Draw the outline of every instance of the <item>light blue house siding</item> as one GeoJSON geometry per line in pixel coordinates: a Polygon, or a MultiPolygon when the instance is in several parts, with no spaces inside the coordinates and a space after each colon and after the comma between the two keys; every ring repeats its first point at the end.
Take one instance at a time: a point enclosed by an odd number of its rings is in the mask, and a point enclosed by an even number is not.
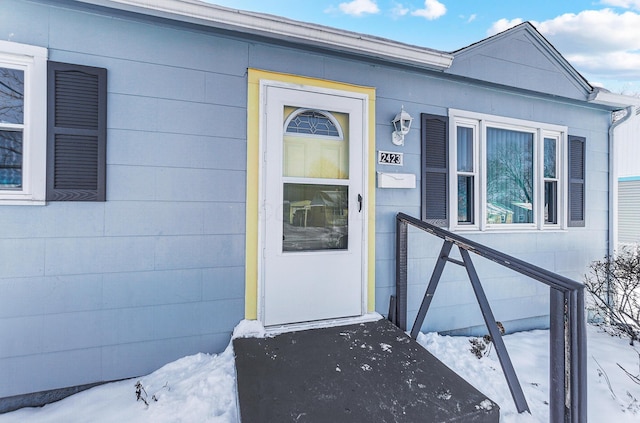
{"type": "MultiPolygon", "coordinates": [[[[376,149],[390,150],[391,120],[402,106],[416,118],[422,113],[445,115],[450,108],[567,126],[570,134],[586,137],[586,227],[563,230],[498,233],[469,233],[467,237],[580,281],[588,263],[607,253],[608,139],[609,111],[585,103],[586,96],[556,68],[557,78],[539,80],[522,90],[474,81],[481,76],[467,74],[464,65],[444,73],[351,58],[231,33],[218,34],[206,28],[68,2],[5,0],[0,3],[0,38],[48,48],[49,60],[107,68],[108,76],[107,202],[101,203],[52,202],[45,206],[0,206],[0,398],[146,374],[170,361],[195,352],[219,352],[228,344],[232,328],[245,316],[245,222],[247,127],[247,68],[253,68],[376,87],[376,149]]],[[[547,325],[548,289],[478,259],[477,266],[496,316],[510,331],[547,325]]],[[[376,193],[376,311],[386,315],[395,284],[394,251],[396,212],[420,217],[421,189],[377,189],[376,193]]],[[[447,268],[425,324],[425,330],[468,331],[482,324],[480,313],[462,269],[447,268]]],[[[409,271],[409,320],[415,315],[442,241],[411,231],[409,271]]],[[[419,118],[405,139],[403,172],[420,176],[421,163],[419,118]]],[[[482,73],[516,85],[525,82],[505,79],[508,71],[538,73],[534,65],[521,56],[520,69],[506,70],[497,61],[486,60],[482,73]]],[[[374,171],[400,171],[395,167],[378,165],[374,171]]]]}
{"type": "Polygon", "coordinates": [[[0,380],[0,397],[141,375],[179,357],[199,351],[219,352],[228,344],[231,330],[244,316],[244,256],[246,137],[246,73],[249,43],[127,18],[108,16],[99,11],[81,11],[58,3],[9,0],[0,4],[0,28],[2,38],[48,48],[50,60],[104,67],[108,73],[108,136],[107,201],[103,203],[53,202],[45,206],[0,206],[0,380]]]}

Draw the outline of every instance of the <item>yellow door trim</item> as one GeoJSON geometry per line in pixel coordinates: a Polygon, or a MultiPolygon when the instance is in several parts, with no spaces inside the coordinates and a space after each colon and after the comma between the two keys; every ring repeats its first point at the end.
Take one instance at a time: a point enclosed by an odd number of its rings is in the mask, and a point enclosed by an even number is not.
{"type": "Polygon", "coordinates": [[[332,89],[368,95],[368,141],[365,146],[368,161],[367,188],[368,198],[367,247],[367,312],[373,312],[375,308],[375,155],[375,88],[360,86],[332,81],[254,69],[248,69],[247,128],[247,155],[246,220],[245,291],[245,319],[256,320],[258,315],[258,262],[259,246],[258,239],[259,217],[259,155],[260,147],[259,143],[260,81],[267,80],[328,89],[332,89]]]}

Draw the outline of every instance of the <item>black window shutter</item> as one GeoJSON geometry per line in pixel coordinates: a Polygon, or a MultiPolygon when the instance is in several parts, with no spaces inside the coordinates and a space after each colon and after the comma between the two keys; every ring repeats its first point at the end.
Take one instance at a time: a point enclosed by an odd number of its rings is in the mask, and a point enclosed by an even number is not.
{"type": "Polygon", "coordinates": [[[568,135],[568,141],[569,145],[568,162],[569,183],[568,226],[573,227],[585,227],[585,148],[586,138],[568,135]]]}
{"type": "Polygon", "coordinates": [[[106,69],[55,62],[48,62],[48,93],[47,184],[47,201],[106,201],[106,189],[106,69]]]}
{"type": "Polygon", "coordinates": [[[428,114],[421,114],[422,168],[422,219],[427,222],[439,226],[448,226],[448,123],[448,117],[428,114]]]}

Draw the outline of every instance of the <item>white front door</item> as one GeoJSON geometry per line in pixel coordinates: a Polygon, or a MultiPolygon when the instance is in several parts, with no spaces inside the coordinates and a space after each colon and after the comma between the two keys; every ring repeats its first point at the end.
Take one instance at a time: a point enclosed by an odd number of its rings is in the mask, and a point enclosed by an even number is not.
{"type": "Polygon", "coordinates": [[[262,181],[261,224],[263,256],[261,270],[261,313],[263,323],[268,326],[359,316],[365,313],[364,255],[365,211],[364,144],[367,99],[340,92],[321,92],[301,87],[290,87],[265,84],[261,89],[264,107],[261,144],[263,155],[261,175],[262,181]]]}

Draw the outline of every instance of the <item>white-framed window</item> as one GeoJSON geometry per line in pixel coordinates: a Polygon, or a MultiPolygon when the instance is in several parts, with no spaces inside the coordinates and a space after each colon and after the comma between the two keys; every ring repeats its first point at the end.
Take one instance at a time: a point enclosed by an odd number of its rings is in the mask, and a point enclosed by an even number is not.
{"type": "Polygon", "coordinates": [[[47,49],[40,47],[5,41],[0,41],[0,204],[44,204],[46,188],[46,141],[47,57],[47,49]]]}
{"type": "Polygon", "coordinates": [[[479,179],[478,172],[479,168],[478,157],[478,128],[477,121],[460,119],[457,124],[455,129],[456,145],[455,149],[456,153],[456,175],[455,179],[457,186],[457,222],[461,225],[474,225],[477,221],[477,216],[478,206],[476,201],[477,197],[479,179]]]}
{"type": "Polygon", "coordinates": [[[449,133],[451,137],[449,145],[449,179],[451,186],[449,193],[449,226],[455,230],[528,230],[561,229],[566,227],[565,213],[561,213],[567,201],[567,169],[562,165],[565,161],[567,138],[567,128],[562,126],[451,109],[449,113],[449,133]]]}
{"type": "Polygon", "coordinates": [[[560,173],[562,170],[559,165],[561,156],[560,151],[560,146],[565,144],[562,139],[562,135],[554,132],[543,132],[543,171],[543,193],[544,197],[543,202],[543,211],[542,222],[546,225],[561,225],[560,215],[561,205],[560,199],[564,199],[565,195],[561,198],[560,193],[565,194],[561,190],[562,186],[561,181],[564,179],[560,173]]]}

